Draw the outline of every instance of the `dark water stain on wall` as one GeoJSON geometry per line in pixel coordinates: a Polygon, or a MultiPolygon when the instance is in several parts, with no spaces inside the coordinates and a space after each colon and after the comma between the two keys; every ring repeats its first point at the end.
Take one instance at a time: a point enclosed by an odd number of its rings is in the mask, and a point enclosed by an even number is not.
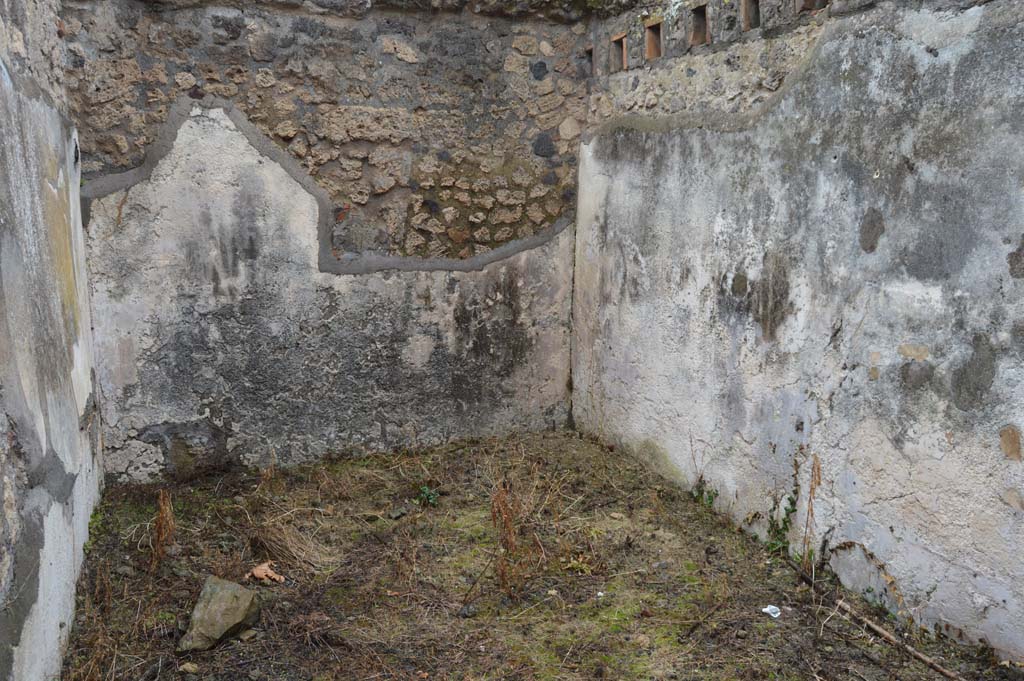
{"type": "Polygon", "coordinates": [[[879,241],[885,230],[885,222],[884,217],[878,209],[874,208],[869,208],[865,214],[860,227],[860,236],[859,240],[861,249],[866,253],[874,253],[878,246],[879,241]]]}
{"type": "Polygon", "coordinates": [[[1014,351],[1020,355],[1024,355],[1024,321],[1018,321],[1013,326],[1011,333],[1011,337],[1014,351]]]}
{"type": "Polygon", "coordinates": [[[743,298],[747,295],[749,288],[749,283],[746,274],[741,271],[737,271],[733,277],[731,285],[731,292],[734,297],[739,298],[743,298]]]}
{"type": "Polygon", "coordinates": [[[928,384],[934,376],[935,368],[930,362],[924,361],[912,360],[903,364],[900,368],[900,378],[903,385],[908,391],[916,391],[928,384]]]}
{"type": "Polygon", "coordinates": [[[716,294],[716,314],[723,322],[741,329],[746,325],[746,321],[750,314],[750,289],[751,283],[741,263],[733,273],[725,272],[718,277],[718,284],[716,294]]]}
{"type": "Polygon", "coordinates": [[[1014,278],[1019,279],[1024,278],[1024,236],[1022,234],[1020,246],[1014,251],[1007,255],[1007,259],[1010,275],[1014,278]]]}
{"type": "Polygon", "coordinates": [[[227,446],[228,431],[207,419],[185,423],[167,423],[150,426],[142,430],[137,438],[143,442],[159,446],[164,454],[166,466],[165,470],[169,477],[178,480],[188,480],[202,474],[230,468],[232,464],[237,464],[237,458],[230,455],[227,446]]]}
{"type": "MultiPolygon", "coordinates": [[[[412,443],[439,442],[456,432],[483,433],[515,407],[515,373],[535,360],[531,304],[521,287],[522,272],[510,265],[477,287],[455,279],[441,301],[410,288],[404,298],[361,293],[359,300],[346,299],[330,287],[320,291],[315,305],[298,308],[266,287],[250,289],[240,301],[203,313],[183,304],[179,318],[166,330],[172,340],[140,363],[140,382],[149,398],[166,407],[167,421],[144,428],[139,439],[160,447],[165,457],[164,474],[177,479],[236,464],[239,453],[247,460],[272,456],[277,463],[288,465],[342,450],[381,450],[412,443]],[[413,340],[432,338],[432,348],[422,364],[410,363],[403,354],[413,340]],[[422,309],[451,305],[452,317],[422,318],[422,309]],[[186,422],[181,415],[197,413],[197,404],[211,411],[211,417],[186,422]]],[[[552,423],[560,418],[557,408],[550,413],[552,423]]]]}
{"type": "Polygon", "coordinates": [[[479,402],[488,391],[482,383],[478,364],[485,361],[489,367],[488,373],[499,379],[510,377],[514,370],[525,361],[532,345],[527,327],[522,320],[522,304],[517,272],[510,268],[488,286],[484,296],[467,298],[460,293],[453,313],[456,333],[456,349],[453,363],[452,386],[454,397],[474,403],[479,402]],[[466,359],[462,363],[457,360],[461,356],[466,359]]]}
{"type": "Polygon", "coordinates": [[[252,212],[252,208],[240,207],[236,198],[235,211],[239,213],[239,219],[227,224],[214,224],[209,210],[204,208],[199,215],[198,220],[208,238],[204,240],[192,239],[182,245],[185,255],[187,281],[208,281],[214,296],[225,297],[235,300],[241,292],[239,285],[244,263],[246,268],[253,267],[259,253],[260,236],[254,228],[254,220],[242,218],[246,212],[252,212]]]}
{"type": "Polygon", "coordinates": [[[763,265],[760,279],[753,280],[740,264],[733,273],[722,274],[719,278],[717,294],[717,308],[722,317],[737,321],[749,315],[761,328],[763,341],[776,341],[778,332],[793,309],[790,299],[789,266],[785,257],[775,252],[767,252],[763,257],[763,265]]]}
{"type": "Polygon", "coordinates": [[[765,253],[761,278],[750,286],[751,314],[760,326],[765,341],[774,341],[787,316],[792,310],[792,305],[789,299],[790,287],[788,276],[788,264],[785,257],[775,252],[765,253]]]}
{"type": "Polygon", "coordinates": [[[976,224],[979,217],[971,213],[969,207],[975,203],[965,195],[963,186],[953,187],[935,187],[938,194],[937,202],[941,204],[937,209],[939,215],[928,223],[922,224],[916,238],[901,249],[900,260],[910,275],[921,281],[944,281],[952,278],[960,273],[968,261],[968,256],[978,245],[976,224]]]}
{"type": "Polygon", "coordinates": [[[960,367],[953,372],[951,385],[954,403],[960,410],[971,411],[981,406],[981,402],[992,386],[995,376],[995,364],[997,357],[996,350],[988,337],[982,334],[976,334],[973,339],[973,351],[971,357],[960,367]]]}

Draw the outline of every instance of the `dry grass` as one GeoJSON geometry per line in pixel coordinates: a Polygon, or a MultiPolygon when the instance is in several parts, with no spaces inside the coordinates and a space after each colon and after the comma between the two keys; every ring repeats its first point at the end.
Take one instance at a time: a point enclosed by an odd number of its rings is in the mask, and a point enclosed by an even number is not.
{"type": "Polygon", "coordinates": [[[278,520],[259,524],[251,535],[254,547],[269,559],[298,568],[309,574],[330,574],[341,563],[336,550],[320,541],[314,536],[285,521],[278,520]]]}
{"type": "Polygon", "coordinates": [[[104,624],[104,617],[109,611],[112,600],[112,592],[107,561],[100,560],[84,579],[80,587],[80,592],[77,619],[85,626],[79,625],[85,635],[82,644],[87,653],[80,664],[70,670],[69,681],[99,681],[104,678],[116,649],[116,643],[109,630],[104,624]]]}
{"type": "Polygon", "coordinates": [[[155,571],[166,556],[168,547],[173,543],[176,526],[170,492],[162,489],[158,493],[157,512],[152,525],[152,554],[150,570],[155,571]]]}
{"type": "Polygon", "coordinates": [[[288,623],[292,637],[300,640],[309,648],[314,650],[331,649],[338,647],[342,648],[346,646],[344,637],[335,621],[324,612],[316,611],[300,614],[288,623]]]}
{"type": "MultiPolygon", "coordinates": [[[[813,589],[801,585],[785,562],[713,514],[705,504],[622,456],[573,435],[547,434],[516,439],[461,443],[422,452],[339,461],[314,467],[208,479],[176,488],[164,503],[154,489],[110,488],[96,520],[64,676],[72,681],[157,681],[183,678],[176,667],[187,660],[198,665],[200,679],[237,681],[255,677],[285,681],[344,679],[689,679],[701,681],[780,678],[923,681],[931,671],[903,655],[834,606],[839,596],[868,613],[872,608],[818,575],[813,589]],[[207,573],[238,581],[257,563],[270,559],[288,580],[281,584],[254,585],[265,605],[255,638],[230,641],[206,653],[176,659],[174,649],[207,573]],[[175,551],[160,536],[161,515],[176,520],[175,551]],[[773,621],[759,611],[769,603],[783,608],[783,617],[773,621]],[[424,486],[436,494],[435,504],[412,503],[424,486]],[[163,558],[149,571],[157,545],[168,546],[163,558]]],[[[975,679],[1011,679],[1014,672],[914,630],[900,630],[931,656],[975,679]]]]}
{"type": "Polygon", "coordinates": [[[539,480],[535,468],[529,481],[517,481],[506,478],[496,484],[491,496],[490,514],[499,547],[494,564],[500,589],[512,600],[519,601],[524,595],[531,576],[535,575],[541,566],[545,552],[542,544],[533,526],[536,522],[539,480]]]}
{"type": "Polygon", "coordinates": [[[820,460],[816,453],[812,453],[812,468],[809,481],[807,509],[802,542],[801,569],[812,574],[814,569],[814,557],[811,542],[812,531],[814,527],[814,504],[817,492],[822,483],[822,474],[820,460]]]}

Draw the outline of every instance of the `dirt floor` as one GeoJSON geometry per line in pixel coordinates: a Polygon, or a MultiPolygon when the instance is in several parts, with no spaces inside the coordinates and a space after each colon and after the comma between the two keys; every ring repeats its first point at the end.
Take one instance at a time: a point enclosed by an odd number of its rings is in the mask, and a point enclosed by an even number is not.
{"type": "Polygon", "coordinates": [[[168,512],[157,514],[159,487],[109,488],[95,517],[64,678],[74,681],[181,679],[265,680],[396,679],[792,679],[908,680],[941,678],[935,672],[884,641],[835,606],[839,598],[965,679],[1024,679],[1019,669],[1001,666],[984,652],[901,627],[881,610],[821,579],[819,592],[800,582],[780,546],[762,545],[710,511],[711,494],[683,491],[621,455],[571,434],[544,434],[517,439],[465,443],[423,452],[341,460],[303,469],[212,477],[168,488],[175,526],[171,535],[168,512]],[[270,559],[286,582],[253,586],[264,603],[259,625],[207,652],[179,656],[174,653],[204,580],[210,574],[241,582],[251,567],[270,559]],[[782,609],[778,620],[761,612],[769,604],[782,609]]]}

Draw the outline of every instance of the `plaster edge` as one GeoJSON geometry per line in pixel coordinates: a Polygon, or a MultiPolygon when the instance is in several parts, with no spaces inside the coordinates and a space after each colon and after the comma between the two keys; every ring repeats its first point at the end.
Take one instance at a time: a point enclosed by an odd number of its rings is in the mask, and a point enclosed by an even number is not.
{"type": "MultiPolygon", "coordinates": [[[[889,1],[883,4],[871,4],[840,11],[829,9],[813,47],[804,57],[803,61],[786,77],[779,89],[767,96],[765,101],[748,111],[737,113],[686,112],[654,117],[641,113],[618,114],[602,123],[596,128],[583,133],[581,143],[589,146],[594,140],[622,131],[658,134],[665,134],[679,130],[704,129],[712,132],[727,133],[740,132],[752,128],[764,117],[779,107],[794,88],[805,79],[809,69],[816,61],[822,49],[848,23],[866,15],[891,13],[901,8],[901,4],[889,1]]],[[[936,12],[952,12],[958,14],[979,8],[983,10],[994,0],[986,0],[976,5],[947,7],[942,0],[921,0],[920,9],[936,12]]],[[[770,39],[777,39],[791,32],[793,26],[784,31],[769,34],[770,39]]],[[[725,51],[736,43],[729,43],[719,49],[725,51]]],[[[675,58],[680,59],[687,57],[687,53],[675,58]]]]}
{"type": "Polygon", "coordinates": [[[372,252],[351,253],[338,257],[332,253],[331,242],[333,204],[328,194],[298,163],[294,158],[256,127],[232,101],[207,95],[199,100],[182,94],[175,101],[156,139],[151,145],[141,166],[127,171],[100,176],[87,182],[81,190],[83,227],[88,227],[92,201],[129,188],[150,179],[157,166],[171,151],[181,128],[190,117],[194,106],[208,110],[222,109],[257,152],[277,164],[305,190],[315,198],[318,206],[318,269],[324,273],[342,275],[362,275],[388,270],[410,272],[449,271],[454,272],[480,271],[490,265],[550,243],[574,221],[569,217],[562,217],[550,227],[530,237],[514,240],[488,252],[463,260],[447,258],[424,258],[388,255],[372,252]]]}

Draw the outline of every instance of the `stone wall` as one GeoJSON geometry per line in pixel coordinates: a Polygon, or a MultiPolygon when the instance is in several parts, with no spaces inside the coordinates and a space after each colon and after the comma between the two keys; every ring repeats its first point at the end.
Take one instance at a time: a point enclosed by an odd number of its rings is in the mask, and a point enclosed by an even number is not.
{"type": "Polygon", "coordinates": [[[513,21],[466,12],[371,12],[340,3],[289,9],[257,3],[145,3],[134,0],[69,3],[65,26],[72,44],[68,84],[83,142],[84,166],[88,179],[141,166],[178,102],[214,97],[230,102],[310,174],[330,199],[330,235],[324,254],[343,265],[363,253],[463,260],[485,255],[503,245],[549,231],[560,217],[572,218],[577,138],[585,113],[588,71],[582,53],[582,27],[530,19],[513,21]]]}
{"type": "MultiPolygon", "coordinates": [[[[1020,148],[1024,9],[1010,0],[821,1],[760,0],[756,22],[746,0],[647,2],[585,24],[567,3],[405,3],[194,0],[70,2],[61,21],[48,3],[0,2],[16,22],[0,22],[0,44],[23,74],[4,89],[4,125],[34,150],[60,149],[60,163],[0,167],[31,197],[65,186],[67,205],[18,219],[17,246],[50,224],[70,230],[73,268],[23,245],[39,298],[66,312],[10,338],[49,334],[33,345],[50,375],[4,357],[4,409],[49,436],[26,442],[19,426],[0,453],[7,479],[4,522],[0,539],[22,551],[0,569],[18,572],[17,556],[64,550],[47,585],[68,589],[96,476],[89,467],[90,405],[101,404],[108,470],[121,478],[187,477],[215,467],[299,463],[334,453],[392,449],[566,424],[571,414],[580,428],[657,462],[749,529],[830,564],[844,580],[902,615],[1022,658],[1024,481],[1019,440],[1024,350],[1024,198],[1020,148]],[[88,400],[88,313],[74,207],[79,154],[52,106],[65,82],[52,68],[66,51],[73,114],[81,128],[99,399],[88,400]],[[51,270],[74,285],[45,289],[51,270]]],[[[59,599],[41,615],[30,598],[3,630],[34,637],[67,613],[59,599]]],[[[3,260],[3,291],[18,270],[3,260]]],[[[0,664],[26,664],[15,647],[0,664]]],[[[24,314],[3,296],[8,321],[24,314]]]]}
{"type": "Polygon", "coordinates": [[[601,85],[591,88],[591,126],[626,112],[658,116],[685,113],[710,117],[739,113],[764,103],[779,88],[790,71],[803,61],[827,21],[841,5],[848,12],[868,3],[863,0],[837,3],[827,12],[798,11],[795,0],[759,0],[758,26],[750,28],[743,9],[749,5],[745,0],[712,0],[700,3],[686,2],[664,4],[647,2],[624,15],[593,23],[590,34],[595,73],[601,85]],[[693,45],[693,6],[706,7],[709,42],[693,45]],[[648,54],[648,30],[656,25],[660,47],[654,56],[648,54]],[[623,70],[621,50],[611,39],[625,40],[627,59],[623,70]]]}
{"type": "Polygon", "coordinates": [[[173,7],[121,0],[74,4],[65,17],[72,55],[68,83],[82,135],[94,308],[109,471],[136,480],[232,464],[295,463],[349,450],[383,450],[562,424],[568,419],[568,353],[576,147],[586,104],[588,73],[580,69],[582,27],[530,19],[512,20],[471,13],[269,7],[259,3],[172,3],[173,7]]]}
{"type": "Polygon", "coordinates": [[[568,415],[568,350],[573,231],[564,220],[551,235],[500,252],[496,262],[454,270],[419,260],[392,259],[388,270],[339,275],[321,270],[318,221],[331,202],[305,170],[228,103],[212,108],[197,103],[173,119],[167,146],[145,168],[97,184],[107,193],[91,202],[88,232],[98,361],[110,471],[131,480],[148,479],[165,472],[178,477],[229,464],[297,463],[333,453],[391,449],[564,424],[568,415]]]}
{"type": "Polygon", "coordinates": [[[52,68],[62,57],[54,3],[2,0],[0,8],[0,396],[0,680],[35,681],[57,678],[74,603],[74,590],[91,512],[99,490],[99,432],[92,369],[92,342],[84,243],[79,210],[79,156],[76,136],[60,113],[61,75],[52,68]]]}
{"type": "Polygon", "coordinates": [[[66,53],[64,27],[58,15],[60,0],[0,0],[0,52],[8,63],[8,67],[23,75],[23,81],[47,95],[58,109],[66,110],[63,85],[66,53]]]}
{"type": "MultiPolygon", "coordinates": [[[[573,415],[579,427],[656,461],[690,486],[705,485],[717,508],[752,530],[830,563],[844,581],[906,617],[964,639],[986,641],[1003,655],[1024,658],[1024,469],[1019,448],[1024,389],[1024,156],[1020,142],[1024,133],[1024,6],[1010,0],[986,2],[877,3],[877,8],[842,13],[844,2],[773,31],[700,47],[600,78],[594,89],[591,126],[581,151],[574,300],[573,415]]],[[[594,27],[595,40],[617,36],[614,21],[644,28],[635,13],[594,27]]]]}

